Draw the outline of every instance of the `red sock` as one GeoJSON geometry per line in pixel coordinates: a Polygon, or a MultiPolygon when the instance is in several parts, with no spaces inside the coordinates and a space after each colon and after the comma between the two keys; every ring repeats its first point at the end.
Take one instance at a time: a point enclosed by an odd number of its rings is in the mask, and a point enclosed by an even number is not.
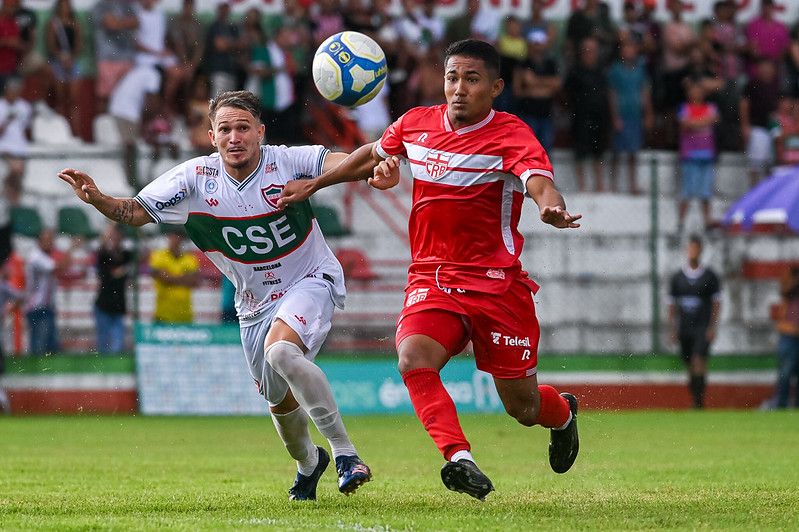
{"type": "Polygon", "coordinates": [[[548,428],[559,428],[566,424],[569,418],[570,412],[570,406],[568,401],[560,395],[553,387],[546,385],[540,385],[538,386],[541,403],[539,414],[535,424],[548,428]]]}
{"type": "Polygon", "coordinates": [[[464,435],[460,426],[455,405],[443,385],[438,372],[431,368],[416,368],[401,375],[409,393],[416,414],[442,454],[447,461],[456,452],[460,450],[470,450],[470,446],[464,435]]]}

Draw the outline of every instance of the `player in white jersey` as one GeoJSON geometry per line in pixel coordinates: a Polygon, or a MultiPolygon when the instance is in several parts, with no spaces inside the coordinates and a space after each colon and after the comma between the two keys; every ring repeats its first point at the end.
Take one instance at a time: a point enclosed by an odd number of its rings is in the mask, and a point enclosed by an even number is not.
{"type": "MultiPolygon", "coordinates": [[[[236,287],[236,309],[240,321],[242,342],[249,367],[261,393],[269,403],[274,424],[290,455],[298,462],[297,480],[289,491],[291,500],[315,500],[318,481],[330,461],[329,453],[312,442],[308,428],[309,417],[330,444],[338,469],[339,490],[347,495],[372,478],[369,468],[361,461],[346,432],[325,375],[313,361],[327,334],[334,307],[342,307],[346,294],[341,266],[325,242],[308,202],[297,203],[287,210],[277,210],[277,199],[289,180],[314,177],[342,162],[347,154],[332,153],[320,146],[297,147],[261,146],[265,129],[259,118],[260,101],[246,90],[220,93],[210,104],[211,140],[219,152],[209,156],[194,158],[170,170],[145,187],[135,198],[116,198],[102,194],[87,173],[65,168],[58,176],[72,186],[78,197],[112,220],[137,227],[151,222],[183,224],[192,240],[236,287]]],[[[366,165],[359,173],[370,176],[373,167],[366,165]]]]}

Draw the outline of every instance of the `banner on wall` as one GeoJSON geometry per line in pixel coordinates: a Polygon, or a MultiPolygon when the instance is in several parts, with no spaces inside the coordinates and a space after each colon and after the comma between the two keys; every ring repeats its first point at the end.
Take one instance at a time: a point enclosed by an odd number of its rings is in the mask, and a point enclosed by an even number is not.
{"type": "MultiPolygon", "coordinates": [[[[176,326],[137,324],[135,346],[139,408],[144,415],[268,415],[267,402],[260,396],[247,368],[237,325],[200,326],[196,325],[176,326]]],[[[337,360],[322,356],[318,363],[325,373],[342,414],[414,413],[408,394],[397,369],[395,360],[337,360]]],[[[473,359],[463,356],[452,360],[442,372],[442,380],[460,412],[503,412],[491,375],[476,370],[473,359]]]]}

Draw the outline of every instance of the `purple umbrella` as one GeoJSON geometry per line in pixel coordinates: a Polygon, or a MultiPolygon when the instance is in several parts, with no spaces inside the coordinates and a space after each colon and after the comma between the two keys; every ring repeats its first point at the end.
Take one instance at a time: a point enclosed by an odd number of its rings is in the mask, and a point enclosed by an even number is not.
{"type": "Polygon", "coordinates": [[[771,176],[754,187],[734,203],[727,211],[722,221],[723,225],[737,227],[744,231],[770,230],[787,228],[794,232],[799,232],[799,166],[777,168],[771,176]]]}

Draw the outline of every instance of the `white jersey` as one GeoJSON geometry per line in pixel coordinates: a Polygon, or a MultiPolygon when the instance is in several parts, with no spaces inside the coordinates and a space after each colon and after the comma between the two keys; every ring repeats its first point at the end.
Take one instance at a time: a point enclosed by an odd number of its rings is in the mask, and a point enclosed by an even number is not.
{"type": "Polygon", "coordinates": [[[225,170],[218,153],[189,160],[168,171],[141,190],[135,198],[157,223],[184,224],[190,238],[236,287],[235,306],[242,325],[254,324],[266,318],[272,312],[267,312],[297,281],[310,276],[327,281],[333,302],[342,309],[346,292],[341,266],[328,246],[316,221],[309,201],[293,204],[281,212],[276,209],[276,201],[289,180],[315,177],[321,173],[328,150],[321,146],[288,147],[267,145],[261,147],[261,160],[256,170],[241,183],[233,179],[225,170]]]}

